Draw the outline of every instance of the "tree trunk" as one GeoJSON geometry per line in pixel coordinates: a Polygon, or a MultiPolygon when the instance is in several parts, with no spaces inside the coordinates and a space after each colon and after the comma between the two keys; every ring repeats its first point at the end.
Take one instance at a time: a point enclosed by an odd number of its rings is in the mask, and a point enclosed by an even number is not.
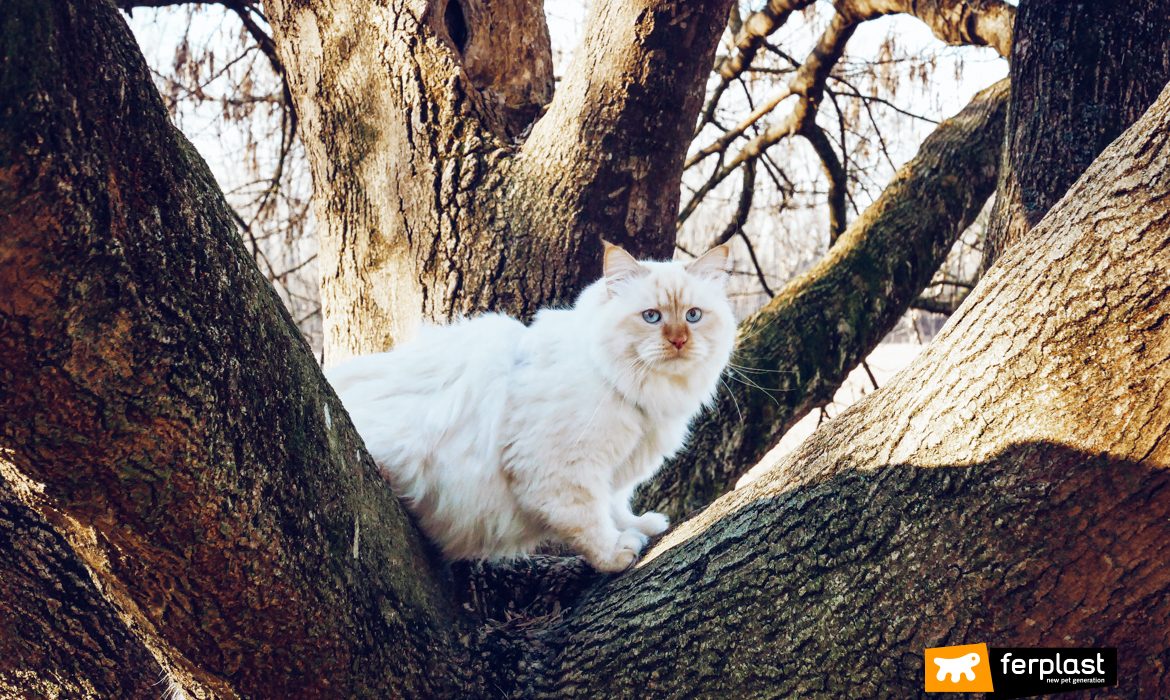
{"type": "Polygon", "coordinates": [[[1164,265],[1170,242],[1170,92],[1168,88],[1146,116],[1106,152],[1026,239],[1002,258],[922,356],[887,386],[846,411],[749,487],[723,497],[659,541],[633,572],[587,591],[570,613],[539,632],[516,694],[523,696],[911,697],[922,692],[923,648],[977,641],[1003,646],[1117,646],[1123,669],[1119,695],[1138,699],[1170,695],[1170,677],[1160,671],[1170,660],[1170,488],[1170,279],[1164,265]]]}
{"type": "Polygon", "coordinates": [[[702,3],[655,0],[597,2],[593,5],[578,59],[542,116],[531,123],[550,96],[551,54],[541,4],[533,1],[399,0],[386,7],[332,0],[296,4],[273,0],[266,5],[292,86],[316,186],[316,209],[323,228],[320,258],[327,363],[386,348],[411,335],[421,319],[442,320],[473,311],[502,310],[525,319],[544,304],[568,301],[598,273],[603,236],[645,257],[671,257],[682,166],[717,40],[726,22],[730,0],[702,3]],[[498,70],[481,70],[483,56],[517,56],[498,70]],[[495,106],[499,93],[514,104],[505,120],[495,106]],[[482,51],[475,49],[483,36],[493,43],[482,51]],[[504,34],[495,27],[519,17],[504,34]]]}
{"type": "MultiPolygon", "coordinates": [[[[105,631],[111,614],[87,596],[70,601],[81,609],[59,621],[96,619],[92,633],[46,635],[45,664],[70,656],[78,664],[142,659],[140,646],[109,657],[88,647],[90,637],[112,646],[129,630],[158,660],[129,669],[85,669],[96,695],[118,683],[129,690],[162,665],[187,689],[204,696],[420,695],[454,688],[456,618],[422,543],[364,449],[298,331],[242,245],[225,202],[204,163],[171,123],[128,29],[112,4],[96,0],[44,3],[37,0],[4,0],[0,14],[0,232],[0,465],[29,514],[17,507],[4,537],[35,530],[47,553],[59,546],[40,521],[51,522],[84,562],[126,629],[105,631]]],[[[60,556],[43,575],[88,593],[79,562],[60,556]]],[[[32,656],[0,656],[0,678],[11,679],[32,656]]],[[[45,606],[63,595],[43,579],[45,606]]],[[[38,544],[21,547],[20,557],[38,556],[38,544]]]]}
{"type": "Polygon", "coordinates": [[[1012,95],[999,184],[984,249],[984,265],[988,268],[1002,252],[1023,238],[1061,197],[1104,148],[1140,117],[1170,80],[1170,3],[1165,0],[1122,0],[1118,2],[1025,0],[1020,3],[1011,60],[1012,95]]]}
{"type": "Polygon", "coordinates": [[[925,140],[917,156],[901,168],[876,202],[864,211],[820,263],[784,288],[769,304],[742,324],[728,384],[711,409],[698,418],[685,451],[667,465],[640,493],[641,505],[679,516],[695,511],[732,487],[739,475],[758,462],[791,426],[812,410],[827,404],[850,371],[887,335],[934,274],[961,233],[973,222],[995,185],[1008,93],[1006,80],[978,94],[972,103],[925,140]]]}

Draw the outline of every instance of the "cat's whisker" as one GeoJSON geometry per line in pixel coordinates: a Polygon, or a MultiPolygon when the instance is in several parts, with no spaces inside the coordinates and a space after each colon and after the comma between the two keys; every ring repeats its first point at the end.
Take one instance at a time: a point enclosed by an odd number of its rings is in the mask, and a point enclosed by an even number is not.
{"type": "Polygon", "coordinates": [[[741,423],[743,422],[743,415],[734,392],[720,375],[719,382],[727,392],[727,393],[732,400],[735,407],[741,423]]]}
{"type": "Polygon", "coordinates": [[[784,391],[778,387],[765,387],[761,385],[752,377],[744,373],[737,368],[729,366],[727,368],[730,377],[744,384],[765,392],[784,391]]]}
{"type": "Polygon", "coordinates": [[[749,340],[770,327],[774,323],[778,320],[779,316],[774,316],[765,323],[747,335],[741,335],[737,337],[737,345],[747,340],[749,340]]]}
{"type": "Polygon", "coordinates": [[[760,373],[789,374],[797,375],[797,372],[792,370],[784,370],[748,367],[729,362],[728,366],[737,370],[745,372],[760,373]]]}
{"type": "Polygon", "coordinates": [[[784,391],[779,389],[769,389],[760,385],[750,378],[745,375],[740,374],[732,368],[728,366],[728,377],[747,386],[758,390],[762,392],[778,406],[780,401],[773,395],[772,391],[784,391]]]}
{"type": "MultiPolygon", "coordinates": [[[[641,362],[639,358],[635,356],[629,361],[621,366],[619,371],[623,373],[633,371],[632,379],[634,384],[640,385],[648,373],[651,366],[645,363],[641,362]]],[[[575,439],[571,444],[574,445],[580,444],[589,430],[597,416],[599,410],[605,399],[603,396],[597,403],[585,425],[575,439]]],[[[626,398],[622,395],[618,396],[623,405],[627,404],[626,398]]]]}
{"type": "Polygon", "coordinates": [[[742,342],[738,342],[732,354],[732,359],[753,360],[764,359],[763,355],[758,353],[752,354],[748,354],[748,353],[742,342]]]}
{"type": "Polygon", "coordinates": [[[578,445],[587,433],[597,415],[600,408],[604,402],[604,398],[601,398],[596,404],[594,409],[586,423],[576,438],[571,444],[578,445]]]}

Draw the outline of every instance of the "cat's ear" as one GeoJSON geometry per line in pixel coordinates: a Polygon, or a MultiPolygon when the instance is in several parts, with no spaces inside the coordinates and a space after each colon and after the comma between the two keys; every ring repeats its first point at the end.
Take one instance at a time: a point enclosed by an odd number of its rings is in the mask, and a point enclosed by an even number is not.
{"type": "Polygon", "coordinates": [[[686,268],[687,272],[693,275],[711,279],[721,282],[725,282],[729,276],[728,263],[730,248],[728,244],[723,244],[713,248],[700,257],[688,264],[686,268]]]}
{"type": "Polygon", "coordinates": [[[612,292],[617,284],[648,274],[649,270],[638,263],[636,259],[620,247],[603,240],[604,251],[603,266],[604,275],[608,289],[612,292]]]}

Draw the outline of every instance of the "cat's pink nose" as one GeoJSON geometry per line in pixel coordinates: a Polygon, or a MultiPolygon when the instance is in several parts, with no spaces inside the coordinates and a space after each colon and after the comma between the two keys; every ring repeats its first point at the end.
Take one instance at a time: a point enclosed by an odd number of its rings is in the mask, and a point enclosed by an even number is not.
{"type": "Polygon", "coordinates": [[[689,330],[685,325],[679,324],[666,324],[663,330],[663,338],[675,347],[676,351],[681,351],[689,340],[690,336],[689,330]]]}

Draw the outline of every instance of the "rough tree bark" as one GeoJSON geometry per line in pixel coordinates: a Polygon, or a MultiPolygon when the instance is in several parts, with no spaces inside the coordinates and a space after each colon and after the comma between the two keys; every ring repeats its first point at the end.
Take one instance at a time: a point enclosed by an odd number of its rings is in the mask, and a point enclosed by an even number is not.
{"type": "MultiPolygon", "coordinates": [[[[226,208],[205,167],[171,126],[124,24],[108,2],[5,0],[0,45],[0,372],[0,472],[20,505],[0,522],[48,523],[61,537],[44,552],[70,545],[98,583],[91,634],[122,635],[104,606],[194,695],[569,694],[905,696],[920,689],[922,646],[964,641],[1114,645],[1139,669],[1170,664],[1170,570],[1162,566],[1170,538],[1170,285],[1162,264],[1170,244],[1170,90],[1095,165],[1024,243],[1004,256],[913,369],[839,418],[754,486],[730,495],[668,535],[636,570],[623,576],[554,581],[566,605],[475,629],[421,548],[400,508],[363,451],[295,329],[236,236],[226,208]],[[500,651],[487,671],[473,663],[485,637],[500,651]]],[[[1122,690],[1138,698],[1167,695],[1167,676],[1133,673],[1122,690]]],[[[97,659],[74,650],[77,637],[52,635],[50,658],[97,659]]],[[[82,580],[76,559],[52,565],[82,580]]],[[[13,660],[0,656],[0,678],[8,678],[13,660]]]]}
{"type": "Polygon", "coordinates": [[[552,57],[541,3],[530,0],[397,0],[386,6],[340,0],[270,1],[267,10],[294,95],[317,190],[316,209],[323,228],[320,258],[327,363],[386,348],[411,334],[421,319],[447,319],[460,313],[496,309],[527,318],[542,304],[568,300],[597,273],[602,236],[643,256],[668,257],[672,254],[681,167],[717,40],[725,24],[730,0],[690,4],[668,0],[594,2],[580,54],[542,117],[535,120],[551,95],[552,57]]]}
{"type": "Polygon", "coordinates": [[[996,199],[984,246],[984,266],[988,268],[1001,253],[1023,237],[1067,191],[1072,183],[1110,142],[1114,140],[1144,112],[1170,80],[1170,3],[1165,0],[1124,0],[1117,2],[1022,0],[1015,26],[1017,38],[1012,51],[1010,75],[1012,94],[996,199]]]}
{"type": "MultiPolygon", "coordinates": [[[[567,301],[598,273],[601,237],[622,244],[639,256],[668,258],[673,250],[682,166],[717,40],[725,26],[729,2],[682,3],[671,0],[594,2],[580,51],[551,102],[551,56],[540,3],[527,0],[485,3],[468,0],[401,0],[385,7],[335,0],[296,3],[272,0],[266,7],[291,84],[315,181],[317,217],[324,223],[320,257],[327,364],[386,348],[411,334],[421,320],[445,320],[462,313],[499,309],[526,319],[540,305],[567,301]]],[[[990,44],[1006,52],[1014,9],[997,0],[913,2],[858,2],[863,16],[912,11],[946,41],[990,44]]]]}
{"type": "Polygon", "coordinates": [[[865,210],[816,266],[781,290],[764,308],[742,323],[731,374],[741,382],[720,393],[713,407],[698,418],[685,451],[667,465],[640,493],[641,504],[678,516],[695,511],[732,487],[737,477],[760,460],[790,427],[811,410],[828,403],[848,373],[887,335],[943,261],[960,234],[973,222],[995,185],[1008,96],[1006,80],[978,94],[971,104],[926,139],[915,158],[901,168],[876,202],[865,210]]]}
{"type": "Polygon", "coordinates": [[[167,675],[141,640],[134,635],[105,598],[91,572],[66,541],[46,520],[25,506],[13,492],[6,475],[0,482],[0,597],[0,698],[48,697],[143,697],[160,695],[167,675]]]}
{"type": "MultiPolygon", "coordinates": [[[[89,669],[95,693],[121,683],[128,689],[161,666],[196,695],[267,697],[293,695],[416,695],[452,687],[454,615],[412,525],[372,464],[291,319],[242,246],[226,204],[204,163],[171,123],[129,30],[111,3],[95,0],[43,3],[38,0],[4,0],[0,14],[0,289],[0,470],[23,506],[6,500],[5,536],[17,549],[13,567],[35,574],[19,561],[49,560],[63,585],[82,590],[65,622],[81,620],[85,633],[45,635],[46,662],[67,657],[82,665],[105,655],[89,643],[115,650],[132,634],[156,659],[138,669],[89,669]],[[114,610],[87,609],[86,566],[114,610]],[[60,541],[43,531],[50,522],[85,564],[60,553],[60,541]]],[[[0,679],[24,672],[29,655],[0,656],[0,679]]],[[[142,651],[130,647],[106,660],[114,664],[142,651]]],[[[47,586],[41,593],[49,606],[63,594],[47,586]]],[[[5,578],[0,591],[23,585],[5,578]]]]}

